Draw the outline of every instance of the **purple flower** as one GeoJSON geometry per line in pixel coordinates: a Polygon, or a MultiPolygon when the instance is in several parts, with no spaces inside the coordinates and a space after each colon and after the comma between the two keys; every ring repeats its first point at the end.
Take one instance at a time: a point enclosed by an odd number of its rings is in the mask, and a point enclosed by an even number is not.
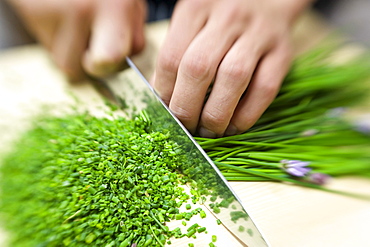
{"type": "Polygon", "coordinates": [[[326,184],[331,177],[329,175],[321,173],[313,173],[308,176],[308,181],[319,185],[323,185],[326,184]]]}
{"type": "Polygon", "coordinates": [[[320,132],[316,129],[310,129],[303,131],[301,134],[302,136],[307,137],[315,135],[320,132]]]}
{"type": "Polygon", "coordinates": [[[354,125],[355,125],[355,129],[360,132],[364,134],[370,134],[370,117],[369,115],[367,119],[365,119],[365,118],[357,120],[354,125]]]}
{"type": "Polygon", "coordinates": [[[282,160],[279,162],[283,164],[283,169],[289,174],[298,177],[302,177],[306,175],[307,173],[311,171],[311,168],[306,167],[311,163],[298,160],[282,160]]]}

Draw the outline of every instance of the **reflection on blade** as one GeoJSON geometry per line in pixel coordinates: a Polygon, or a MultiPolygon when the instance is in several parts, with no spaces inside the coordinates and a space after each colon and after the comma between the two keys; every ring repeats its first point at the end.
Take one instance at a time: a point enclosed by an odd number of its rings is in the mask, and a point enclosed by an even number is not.
{"type": "Polygon", "coordinates": [[[152,125],[155,131],[167,132],[171,132],[171,138],[185,150],[187,163],[181,166],[181,172],[189,177],[194,181],[191,185],[202,199],[202,202],[222,223],[235,238],[240,242],[242,246],[268,246],[266,241],[251,219],[223,176],[218,169],[200,146],[196,142],[191,135],[173,114],[168,109],[136,67],[128,57],[127,62],[131,67],[113,78],[108,79],[108,86],[118,100],[126,107],[125,111],[129,117],[133,116],[143,110],[148,114],[148,118],[152,121],[152,125]]]}

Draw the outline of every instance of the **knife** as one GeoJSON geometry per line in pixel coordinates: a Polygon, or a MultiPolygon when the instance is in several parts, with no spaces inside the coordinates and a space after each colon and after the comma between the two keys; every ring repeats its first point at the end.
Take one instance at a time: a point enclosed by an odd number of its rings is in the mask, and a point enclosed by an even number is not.
{"type": "Polygon", "coordinates": [[[246,211],[242,203],[222,174],[217,167],[184,126],[161,99],[131,59],[127,56],[126,60],[128,68],[117,74],[108,78],[95,80],[94,84],[102,94],[123,108],[126,117],[131,118],[144,110],[156,131],[166,132],[170,129],[171,138],[182,147],[186,154],[188,163],[182,167],[182,172],[193,180],[192,186],[202,198],[202,203],[221,223],[240,244],[241,246],[256,247],[260,247],[269,246],[268,242],[246,211]]]}

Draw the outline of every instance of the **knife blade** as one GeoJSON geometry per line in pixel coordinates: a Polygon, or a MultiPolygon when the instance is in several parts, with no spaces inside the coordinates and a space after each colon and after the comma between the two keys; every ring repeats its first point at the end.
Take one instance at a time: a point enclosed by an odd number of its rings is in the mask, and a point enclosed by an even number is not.
{"type": "Polygon", "coordinates": [[[126,60],[128,67],[123,71],[111,77],[103,79],[99,79],[98,90],[123,108],[126,117],[131,118],[144,110],[148,116],[156,131],[166,132],[170,130],[171,137],[176,143],[180,145],[187,155],[188,164],[182,168],[182,172],[194,181],[192,185],[202,199],[202,203],[221,223],[240,244],[242,246],[258,247],[269,246],[268,242],[251,218],[240,200],[217,167],[195,140],[189,132],[161,99],[131,59],[127,56],[126,60]]]}

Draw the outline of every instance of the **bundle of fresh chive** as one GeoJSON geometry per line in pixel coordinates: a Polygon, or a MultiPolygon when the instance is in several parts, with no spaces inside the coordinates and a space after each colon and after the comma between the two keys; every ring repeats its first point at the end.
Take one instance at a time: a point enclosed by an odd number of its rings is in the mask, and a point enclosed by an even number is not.
{"type": "Polygon", "coordinates": [[[354,175],[370,177],[370,143],[369,128],[354,125],[345,120],[343,116],[347,108],[358,104],[369,95],[370,75],[370,61],[365,56],[357,57],[345,63],[333,64],[330,60],[337,49],[326,45],[306,53],[297,58],[285,80],[278,96],[254,127],[243,134],[215,139],[196,138],[199,143],[214,161],[227,179],[231,181],[283,181],[318,188],[331,176],[354,175]]]}

